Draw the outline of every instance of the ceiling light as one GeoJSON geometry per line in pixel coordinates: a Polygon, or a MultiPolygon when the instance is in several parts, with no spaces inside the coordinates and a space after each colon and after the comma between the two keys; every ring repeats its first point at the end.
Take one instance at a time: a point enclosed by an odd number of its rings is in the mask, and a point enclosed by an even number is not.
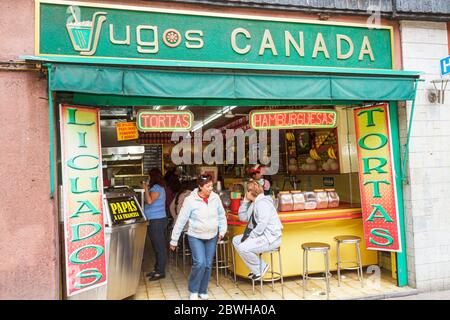
{"type": "Polygon", "coordinates": [[[224,114],[231,112],[231,110],[232,110],[238,106],[224,106],[221,110],[207,118],[205,121],[195,126],[192,130],[192,132],[194,132],[201,128],[205,125],[215,120],[220,117],[224,114]]]}

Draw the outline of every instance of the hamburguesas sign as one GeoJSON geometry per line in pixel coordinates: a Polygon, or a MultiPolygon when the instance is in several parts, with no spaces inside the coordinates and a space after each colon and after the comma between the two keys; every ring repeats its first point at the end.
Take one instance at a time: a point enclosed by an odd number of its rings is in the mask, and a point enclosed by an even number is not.
{"type": "Polygon", "coordinates": [[[393,69],[392,51],[393,27],[383,26],[374,29],[369,26],[312,20],[299,20],[271,17],[248,16],[202,12],[173,10],[64,1],[36,0],[39,6],[36,12],[37,32],[36,55],[47,56],[62,56],[100,58],[123,58],[143,61],[148,64],[170,65],[174,63],[181,67],[188,62],[192,62],[209,67],[232,63],[234,68],[240,68],[239,64],[246,65],[291,65],[360,68],[393,69]]]}
{"type": "Polygon", "coordinates": [[[396,195],[395,175],[390,137],[389,112],[387,103],[367,108],[359,108],[354,110],[360,185],[362,211],[366,249],[375,249],[381,251],[402,251],[399,227],[398,206],[396,195]]]}
{"type": "Polygon", "coordinates": [[[65,238],[66,276],[67,297],[106,284],[107,277],[106,264],[103,207],[102,203],[103,185],[102,181],[99,109],[74,106],[60,105],[61,144],[61,156],[64,218],[65,230],[64,234],[65,238]]]}
{"type": "Polygon", "coordinates": [[[254,111],[251,111],[249,117],[250,127],[257,130],[270,129],[296,129],[319,128],[333,128],[336,126],[337,114],[335,110],[258,110],[254,111]]]}

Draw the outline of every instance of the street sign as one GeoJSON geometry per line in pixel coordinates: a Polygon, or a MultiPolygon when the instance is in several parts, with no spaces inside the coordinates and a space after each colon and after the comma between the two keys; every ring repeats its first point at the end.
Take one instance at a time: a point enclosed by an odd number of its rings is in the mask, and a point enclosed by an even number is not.
{"type": "Polygon", "coordinates": [[[450,56],[449,56],[445,58],[440,60],[441,71],[441,75],[443,76],[449,74],[450,72],[450,56]]]}

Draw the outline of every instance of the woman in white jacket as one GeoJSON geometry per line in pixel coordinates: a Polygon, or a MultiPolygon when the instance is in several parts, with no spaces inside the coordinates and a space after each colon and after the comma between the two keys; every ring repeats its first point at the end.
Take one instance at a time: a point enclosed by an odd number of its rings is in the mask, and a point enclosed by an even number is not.
{"type": "Polygon", "coordinates": [[[238,215],[240,220],[249,222],[247,229],[252,231],[246,236],[242,235],[238,235],[233,238],[233,244],[242,259],[251,271],[248,277],[258,281],[267,271],[269,267],[265,261],[260,261],[258,254],[277,249],[281,244],[282,230],[283,226],[278,216],[278,213],[270,196],[265,196],[263,188],[257,181],[252,181],[247,184],[247,190],[244,200],[239,209],[238,215]],[[260,271],[260,263],[262,263],[262,274],[260,271]]]}
{"type": "Polygon", "coordinates": [[[217,241],[220,241],[224,236],[227,230],[227,222],[224,209],[220,198],[217,194],[213,192],[213,183],[211,175],[200,175],[197,181],[198,188],[193,190],[185,199],[172,232],[170,245],[170,249],[174,251],[176,249],[180,235],[186,223],[189,222],[187,233],[189,244],[192,254],[192,269],[189,278],[189,283],[190,299],[195,301],[199,297],[202,299],[208,299],[207,291],[212,269],[212,264],[215,253],[217,241]]]}

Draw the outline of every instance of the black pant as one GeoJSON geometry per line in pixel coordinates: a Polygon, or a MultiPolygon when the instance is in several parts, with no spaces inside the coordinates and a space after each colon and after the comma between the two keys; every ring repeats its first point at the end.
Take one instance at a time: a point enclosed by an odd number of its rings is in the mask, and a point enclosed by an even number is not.
{"type": "Polygon", "coordinates": [[[155,253],[155,262],[154,271],[160,274],[165,275],[165,271],[167,258],[167,243],[166,234],[168,222],[168,218],[162,218],[160,219],[149,220],[148,230],[148,234],[151,242],[152,247],[155,253]]]}

